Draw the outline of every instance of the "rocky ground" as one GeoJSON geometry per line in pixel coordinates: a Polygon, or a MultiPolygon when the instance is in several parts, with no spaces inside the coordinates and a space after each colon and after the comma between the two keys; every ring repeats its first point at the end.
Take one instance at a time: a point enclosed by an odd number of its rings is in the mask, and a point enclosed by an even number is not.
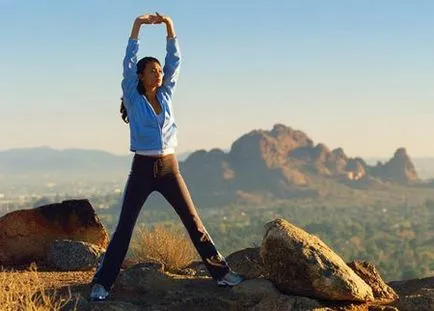
{"type": "MultiPolygon", "coordinates": [[[[133,310],[208,310],[212,311],[243,310],[316,310],[406,310],[410,311],[419,310],[434,310],[434,277],[422,279],[390,282],[388,285],[392,287],[400,297],[398,301],[385,305],[375,304],[335,302],[314,300],[306,297],[283,295],[276,290],[272,283],[263,278],[251,279],[233,288],[224,288],[216,286],[215,282],[208,277],[200,264],[186,270],[181,274],[173,274],[162,271],[161,265],[155,264],[141,264],[122,271],[115,285],[108,301],[90,303],[87,299],[94,270],[83,272],[64,272],[38,271],[39,281],[47,288],[65,296],[71,291],[74,303],[67,305],[63,310],[74,310],[74,304],[77,310],[133,310]]],[[[20,278],[26,271],[13,271],[14,277],[20,278]]]]}
{"type": "MultiPolygon", "coordinates": [[[[220,288],[208,275],[204,265],[200,262],[194,262],[188,266],[180,265],[173,267],[166,260],[167,269],[160,263],[138,262],[125,262],[108,300],[104,302],[89,302],[87,298],[90,290],[90,283],[107,241],[108,235],[88,202],[70,201],[28,211],[19,211],[1,219],[0,242],[0,264],[7,269],[1,293],[19,293],[18,297],[26,296],[23,292],[30,289],[29,296],[40,289],[63,297],[71,295],[70,303],[63,307],[63,311],[124,310],[197,310],[222,311],[235,310],[270,311],[276,310],[307,311],[324,311],[335,310],[344,311],[369,310],[434,311],[434,277],[417,280],[399,281],[386,284],[374,264],[357,260],[347,263],[315,235],[310,234],[283,219],[277,219],[266,224],[264,237],[261,246],[237,251],[226,258],[229,266],[235,271],[245,276],[246,281],[232,288],[220,288]],[[10,263],[30,262],[46,263],[39,265],[37,271],[23,267],[12,267],[10,263]],[[31,287],[36,282],[40,287],[31,287]],[[70,217],[64,217],[69,212],[70,217]]],[[[7,295],[0,302],[7,304],[7,295]]]]}

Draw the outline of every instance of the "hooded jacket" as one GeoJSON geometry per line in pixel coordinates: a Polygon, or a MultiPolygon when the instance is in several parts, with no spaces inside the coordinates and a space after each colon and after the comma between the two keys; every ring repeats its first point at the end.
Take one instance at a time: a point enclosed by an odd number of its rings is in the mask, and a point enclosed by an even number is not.
{"type": "Polygon", "coordinates": [[[129,125],[130,129],[130,151],[143,151],[156,150],[164,152],[164,150],[173,149],[177,146],[177,128],[172,107],[172,100],[179,73],[181,58],[177,38],[167,38],[165,63],[163,69],[163,77],[162,86],[158,88],[156,95],[157,99],[161,106],[164,119],[163,126],[159,125],[156,113],[144,95],[138,93],[137,86],[139,81],[137,73],[137,53],[139,46],[139,40],[130,38],[126,50],[125,57],[123,61],[123,78],[121,83],[123,95],[123,101],[128,114],[129,125]]]}

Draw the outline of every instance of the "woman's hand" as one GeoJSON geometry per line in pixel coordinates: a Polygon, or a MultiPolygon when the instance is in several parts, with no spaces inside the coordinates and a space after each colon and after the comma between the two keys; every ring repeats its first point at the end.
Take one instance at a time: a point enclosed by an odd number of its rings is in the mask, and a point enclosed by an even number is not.
{"type": "Polygon", "coordinates": [[[154,14],[145,14],[136,18],[135,23],[142,24],[153,24],[160,23],[161,16],[158,16],[154,14]]]}
{"type": "Polygon", "coordinates": [[[138,39],[138,35],[140,30],[140,26],[144,24],[159,24],[164,23],[166,26],[167,31],[167,35],[170,39],[175,37],[175,33],[173,23],[171,18],[167,16],[160,15],[159,13],[154,13],[156,14],[145,14],[140,16],[135,19],[133,27],[131,33],[130,38],[133,39],[138,39]]]}
{"type": "Polygon", "coordinates": [[[165,16],[161,15],[157,12],[155,13],[156,18],[155,23],[158,24],[163,23],[166,25],[167,33],[168,38],[173,38],[176,36],[174,28],[172,19],[168,16],[165,16]]]}
{"type": "Polygon", "coordinates": [[[162,23],[169,24],[167,23],[172,23],[172,21],[170,17],[169,16],[165,16],[161,15],[157,12],[155,14],[156,18],[156,22],[154,22],[158,24],[162,23]]]}
{"type": "Polygon", "coordinates": [[[159,19],[156,14],[145,14],[136,18],[134,22],[130,37],[132,39],[138,39],[138,37],[141,25],[146,24],[152,24],[156,23],[159,19]]]}

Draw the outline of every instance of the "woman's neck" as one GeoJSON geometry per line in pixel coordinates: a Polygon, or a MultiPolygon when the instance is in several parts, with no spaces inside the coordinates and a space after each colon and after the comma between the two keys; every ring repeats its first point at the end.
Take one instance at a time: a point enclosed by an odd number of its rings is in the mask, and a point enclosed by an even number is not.
{"type": "Polygon", "coordinates": [[[157,89],[158,88],[148,88],[150,89],[145,88],[145,96],[149,99],[154,99],[156,95],[157,89]]]}

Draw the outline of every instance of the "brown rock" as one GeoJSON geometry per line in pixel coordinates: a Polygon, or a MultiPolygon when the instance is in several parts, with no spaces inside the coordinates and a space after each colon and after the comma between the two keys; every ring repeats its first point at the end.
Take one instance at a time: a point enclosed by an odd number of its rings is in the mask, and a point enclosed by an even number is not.
{"type": "Polygon", "coordinates": [[[434,289],[430,289],[423,291],[419,294],[402,297],[397,305],[400,311],[411,311],[415,310],[422,311],[434,311],[434,289]]]}
{"type": "Polygon", "coordinates": [[[204,276],[208,277],[209,275],[209,273],[203,261],[194,261],[186,267],[177,273],[187,275],[193,275],[199,277],[204,276]]]}
{"type": "Polygon", "coordinates": [[[233,288],[233,292],[237,295],[238,299],[243,301],[243,305],[248,306],[252,306],[257,304],[265,297],[271,297],[275,299],[282,295],[269,280],[263,279],[255,279],[251,280],[247,280],[241,283],[233,288]]]}
{"type": "Polygon", "coordinates": [[[399,300],[396,304],[397,308],[402,311],[418,310],[423,311],[434,311],[434,277],[429,277],[427,278],[418,279],[395,281],[389,282],[389,284],[399,295],[399,300]]]}
{"type": "Polygon", "coordinates": [[[105,301],[101,302],[94,302],[90,304],[92,305],[90,309],[90,310],[95,311],[141,311],[144,309],[139,306],[128,302],[122,301],[105,301]]]}
{"type": "Polygon", "coordinates": [[[375,300],[379,302],[393,302],[399,298],[395,291],[389,286],[384,282],[374,265],[368,262],[358,261],[354,261],[347,264],[352,268],[354,272],[364,280],[372,289],[374,296],[375,300]]]}
{"type": "Polygon", "coordinates": [[[434,289],[434,277],[426,277],[428,278],[414,279],[406,280],[392,281],[388,283],[398,294],[400,297],[410,295],[420,294],[420,291],[427,289],[434,289]]]}
{"type": "Polygon", "coordinates": [[[175,284],[168,275],[164,273],[164,268],[162,264],[158,263],[142,263],[134,266],[120,273],[118,285],[119,286],[127,290],[132,291],[146,292],[149,291],[160,292],[164,292],[172,288],[175,284]]]}
{"type": "Polygon", "coordinates": [[[27,264],[34,261],[36,262],[45,260],[48,248],[55,240],[64,239],[82,241],[94,244],[100,247],[106,248],[108,241],[108,234],[88,200],[69,200],[32,209],[15,211],[7,214],[0,218],[0,265],[12,265],[27,264]]]}
{"type": "MultiPolygon", "coordinates": [[[[91,309],[91,303],[86,299],[80,295],[77,295],[77,294],[72,296],[70,300],[63,306],[61,310],[64,311],[87,311],[91,310],[91,309]]],[[[96,310],[94,309],[92,309],[92,310],[96,310]]]]}
{"type": "Polygon", "coordinates": [[[58,270],[67,271],[78,271],[89,270],[96,267],[98,265],[98,261],[105,251],[105,249],[89,243],[81,241],[65,240],[55,240],[48,249],[47,256],[46,258],[51,267],[58,270]]]}
{"type": "Polygon", "coordinates": [[[259,303],[248,310],[255,311],[316,311],[332,311],[333,309],[325,307],[315,300],[304,297],[300,297],[281,295],[277,297],[268,296],[264,297],[259,303]]]}
{"type": "Polygon", "coordinates": [[[318,238],[309,234],[303,230],[292,225],[284,219],[277,219],[267,224],[260,252],[264,262],[264,269],[267,273],[269,278],[282,293],[293,294],[328,300],[363,301],[372,301],[374,297],[371,288],[336,254],[324,243],[318,238]]]}
{"type": "Polygon", "coordinates": [[[392,306],[369,306],[368,309],[368,311],[398,311],[400,310],[392,306]]]}
{"type": "Polygon", "coordinates": [[[258,278],[264,275],[262,269],[263,263],[262,259],[260,255],[260,247],[256,248],[248,248],[235,252],[230,255],[226,257],[227,262],[231,269],[249,279],[258,278]]]}

